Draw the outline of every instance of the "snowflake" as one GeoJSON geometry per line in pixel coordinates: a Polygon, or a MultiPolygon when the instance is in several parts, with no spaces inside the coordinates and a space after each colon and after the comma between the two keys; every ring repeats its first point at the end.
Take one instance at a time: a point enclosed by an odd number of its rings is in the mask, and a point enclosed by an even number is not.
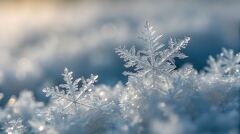
{"type": "MultiPolygon", "coordinates": [[[[185,48],[191,38],[187,37],[182,40],[178,42],[174,39],[171,38],[169,42],[169,46],[167,47],[163,44],[159,43],[159,40],[162,36],[162,34],[156,34],[156,32],[151,25],[147,22],[146,22],[145,26],[145,30],[140,37],[147,45],[145,45],[143,50],[137,51],[136,51],[135,47],[133,47],[129,50],[125,49],[125,47],[121,47],[116,49],[116,51],[120,56],[126,62],[125,67],[129,68],[130,67],[135,67],[135,71],[136,71],[140,74],[146,74],[150,72],[155,75],[158,74],[166,73],[170,72],[176,68],[174,58],[178,57],[178,58],[182,59],[187,57],[187,56],[180,52],[181,48],[185,48]]],[[[130,75],[132,74],[130,73],[126,73],[130,75]]]]}
{"type": "Polygon", "coordinates": [[[209,67],[206,67],[205,70],[212,74],[228,76],[234,75],[235,76],[240,76],[240,53],[236,54],[235,55],[232,49],[228,50],[223,48],[222,51],[223,52],[219,55],[217,55],[216,59],[211,56],[210,56],[208,61],[209,67]]]}
{"type": "Polygon", "coordinates": [[[147,44],[144,46],[143,50],[136,51],[135,47],[133,47],[129,50],[125,49],[125,47],[121,47],[116,49],[116,53],[126,62],[125,67],[129,68],[130,67],[134,67],[135,72],[137,73],[128,72],[124,72],[125,75],[129,75],[131,79],[135,79],[135,80],[128,80],[131,81],[137,81],[136,83],[142,83],[145,89],[158,89],[162,91],[165,95],[166,90],[170,88],[168,83],[168,79],[169,73],[173,71],[176,67],[174,58],[178,58],[182,59],[188,57],[179,51],[181,50],[181,49],[186,47],[190,39],[189,37],[185,37],[183,40],[177,41],[176,40],[171,38],[168,45],[165,45],[159,42],[159,38],[160,40],[162,36],[162,34],[156,34],[156,32],[151,25],[147,22],[146,23],[144,27],[145,29],[140,38],[142,40],[147,44]],[[138,80],[142,79],[142,82],[138,80]],[[162,86],[165,85],[167,86],[162,86]]]}
{"type": "Polygon", "coordinates": [[[58,86],[50,88],[47,88],[43,89],[43,92],[46,93],[46,97],[51,96],[54,103],[57,104],[56,110],[60,111],[58,112],[63,112],[68,113],[72,111],[77,111],[80,110],[78,109],[83,107],[89,109],[93,109],[97,100],[96,101],[97,98],[93,95],[91,95],[92,90],[93,92],[94,86],[93,84],[97,81],[98,76],[92,75],[91,76],[89,79],[79,78],[73,81],[72,72],[69,72],[67,68],[66,67],[63,74],[62,74],[64,78],[65,84],[61,84],[58,86]],[[80,80],[82,82],[82,86],[80,88],[79,85],[80,80]]]}

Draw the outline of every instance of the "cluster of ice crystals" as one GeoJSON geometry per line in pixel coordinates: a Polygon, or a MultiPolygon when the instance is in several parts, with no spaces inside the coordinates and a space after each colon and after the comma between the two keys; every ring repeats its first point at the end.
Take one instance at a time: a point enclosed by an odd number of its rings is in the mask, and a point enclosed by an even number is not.
{"type": "MultiPolygon", "coordinates": [[[[206,118],[207,113],[211,113],[212,109],[216,109],[214,118],[223,118],[226,114],[226,120],[232,125],[230,125],[220,132],[225,133],[238,130],[239,121],[235,122],[230,120],[228,115],[232,115],[231,112],[236,113],[239,109],[239,95],[240,85],[239,68],[240,58],[239,54],[234,54],[233,50],[229,50],[223,49],[221,54],[215,59],[211,56],[208,62],[210,67],[206,67],[207,72],[199,74],[191,65],[186,65],[181,68],[177,69],[174,63],[174,58],[185,58],[186,56],[179,51],[185,47],[189,40],[189,36],[178,42],[172,39],[169,40],[168,47],[157,41],[163,36],[161,34],[157,35],[152,26],[147,22],[145,26],[145,31],[141,37],[142,40],[146,43],[143,50],[136,51],[133,46],[130,50],[124,48],[118,48],[116,51],[120,56],[126,62],[125,67],[134,67],[136,72],[127,72],[129,78],[126,89],[124,88],[120,97],[120,104],[122,116],[127,118],[130,128],[130,132],[139,133],[197,133],[201,132],[208,133],[213,133],[213,129],[219,129],[222,124],[215,122],[217,128],[204,128],[204,124],[210,123],[206,120],[200,123],[199,122],[206,118]],[[166,108],[161,107],[158,109],[156,104],[160,104],[168,109],[168,112],[173,114],[166,114],[166,108]],[[185,124],[180,127],[178,124],[183,121],[185,124]],[[176,131],[171,131],[173,127],[176,131]],[[149,89],[158,89],[156,90],[147,90],[149,89]]],[[[239,111],[237,114],[233,114],[234,117],[239,117],[239,111]]]]}
{"type": "MultiPolygon", "coordinates": [[[[195,70],[191,64],[187,64],[177,69],[175,63],[175,58],[187,58],[184,54],[179,51],[186,46],[191,38],[187,37],[182,40],[170,39],[168,44],[165,45],[159,42],[163,34],[157,34],[151,25],[147,22],[145,26],[145,30],[140,37],[145,43],[142,50],[137,50],[133,46],[129,51],[123,47],[115,50],[126,63],[124,67],[132,67],[136,70],[132,72],[126,72],[128,79],[127,85],[119,83],[114,87],[103,85],[94,86],[98,76],[92,75],[88,79],[80,78],[74,80],[73,73],[66,68],[62,74],[65,83],[58,86],[44,88],[43,91],[50,99],[49,103],[45,105],[35,101],[31,92],[22,92],[19,97],[13,96],[9,99],[7,106],[4,108],[0,108],[0,134],[19,134],[23,133],[38,134],[59,134],[78,133],[91,134],[95,133],[114,134],[162,134],[203,134],[201,133],[212,134],[216,133],[223,134],[238,134],[240,131],[239,127],[240,123],[239,105],[240,79],[240,53],[235,53],[231,50],[223,49],[221,54],[217,55],[216,58],[210,57],[208,61],[209,66],[201,73],[195,70]]],[[[4,97],[0,94],[0,100],[4,97]]]]}
{"type": "Polygon", "coordinates": [[[88,101],[95,99],[97,102],[97,97],[96,99],[93,95],[92,97],[92,92],[94,88],[94,85],[93,85],[96,81],[98,77],[98,76],[91,75],[91,77],[89,79],[79,78],[73,81],[72,73],[71,71],[70,73],[66,67],[63,74],[62,74],[64,78],[65,84],[61,84],[58,86],[50,88],[47,88],[43,89],[43,92],[46,93],[46,96],[51,96],[52,101],[53,101],[60,111],[61,112],[72,113],[70,112],[77,111],[82,107],[85,108],[90,109],[95,108],[96,102],[94,101],[88,101]],[[79,87],[79,82],[81,81],[82,83],[82,87],[79,87]]]}
{"type": "Polygon", "coordinates": [[[8,134],[24,134],[25,128],[26,127],[22,124],[22,120],[20,119],[15,119],[17,120],[12,120],[6,123],[6,128],[5,132],[8,134]]]}
{"type": "Polygon", "coordinates": [[[120,56],[126,62],[125,67],[129,68],[130,67],[135,67],[135,69],[136,73],[126,72],[124,73],[126,74],[135,77],[143,77],[143,83],[145,88],[148,89],[158,88],[160,91],[161,89],[164,94],[164,89],[162,90],[159,85],[163,85],[166,83],[167,79],[168,73],[172,72],[176,67],[174,58],[178,58],[182,59],[188,57],[179,51],[181,50],[181,49],[186,47],[190,39],[189,37],[185,37],[183,40],[177,41],[176,40],[171,38],[169,41],[168,45],[165,45],[159,42],[162,36],[162,34],[157,34],[153,27],[147,21],[144,27],[145,29],[140,38],[141,39],[146,43],[143,50],[136,51],[135,47],[133,47],[129,50],[125,49],[124,47],[120,48],[117,48],[116,51],[120,56]]]}
{"type": "Polygon", "coordinates": [[[228,50],[223,48],[222,51],[223,52],[219,55],[217,55],[216,59],[211,56],[209,58],[208,63],[210,67],[206,67],[206,70],[210,73],[216,74],[224,76],[240,76],[240,53],[236,54],[235,55],[232,49],[228,50]]]}

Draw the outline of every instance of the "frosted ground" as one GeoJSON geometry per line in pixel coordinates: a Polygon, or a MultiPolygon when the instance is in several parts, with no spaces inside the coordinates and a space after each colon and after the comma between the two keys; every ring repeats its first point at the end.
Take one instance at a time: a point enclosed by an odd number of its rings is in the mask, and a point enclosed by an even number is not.
{"type": "Polygon", "coordinates": [[[48,103],[36,102],[31,91],[23,91],[18,99],[11,97],[8,102],[7,106],[0,111],[0,133],[15,134],[21,133],[48,134],[84,133],[89,134],[96,133],[125,134],[145,134],[143,133],[158,134],[164,133],[173,134],[183,134],[188,133],[192,134],[201,133],[239,134],[239,101],[240,79],[240,53],[236,53],[232,50],[222,49],[222,52],[215,57],[210,56],[208,60],[208,65],[200,73],[190,64],[186,64],[182,67],[176,70],[175,59],[183,59],[188,57],[180,51],[187,47],[191,37],[184,37],[181,41],[171,37],[166,45],[160,41],[163,35],[154,30],[153,26],[146,22],[144,29],[139,38],[145,43],[141,50],[137,50],[134,46],[127,50],[124,46],[115,49],[117,54],[124,60],[126,68],[133,68],[133,71],[125,71],[124,75],[128,77],[128,81],[125,85],[118,83],[112,88],[106,85],[94,86],[99,76],[91,74],[89,78],[80,77],[75,79],[72,72],[65,68],[62,74],[64,83],[57,86],[47,87],[41,90],[50,99],[48,103]]]}
{"type": "MultiPolygon", "coordinates": [[[[141,49],[145,43],[136,38],[143,29],[146,20],[149,20],[159,33],[164,33],[163,40],[166,43],[170,37],[175,37],[181,39],[186,36],[192,37],[187,47],[181,51],[189,57],[185,59],[176,61],[177,68],[181,66],[185,63],[192,63],[195,70],[190,66],[185,66],[174,75],[177,76],[187,71],[191,77],[195,77],[196,71],[203,70],[207,63],[208,56],[213,55],[216,59],[216,55],[221,53],[221,47],[234,49],[235,54],[240,51],[239,38],[239,31],[240,21],[238,1],[228,1],[210,2],[206,1],[198,2],[186,1],[183,2],[173,1],[123,2],[96,2],[62,3],[58,4],[33,2],[22,4],[0,4],[0,92],[4,92],[4,98],[0,101],[0,105],[4,105],[12,100],[13,105],[15,98],[8,100],[12,94],[16,94],[25,89],[34,91],[34,96],[39,100],[47,101],[42,89],[63,83],[61,74],[66,66],[74,73],[74,78],[84,76],[87,78],[92,74],[98,74],[97,90],[99,94],[102,90],[109,92],[109,96],[115,96],[114,101],[120,99],[119,94],[120,89],[134,98],[135,92],[128,92],[123,89],[127,89],[126,82],[130,80],[121,73],[127,70],[124,66],[124,62],[119,58],[115,52],[115,48],[124,45],[128,47],[135,45],[137,49],[141,49]],[[113,88],[116,89],[116,93],[108,91],[113,88]],[[117,84],[120,80],[124,84],[117,84]]],[[[114,124],[114,128],[122,128],[120,129],[109,129],[108,127],[101,129],[104,132],[108,130],[115,130],[120,133],[123,132],[135,133],[142,130],[142,124],[138,122],[143,120],[143,124],[153,124],[149,130],[154,130],[154,133],[166,132],[171,133],[184,133],[189,129],[189,133],[194,132],[200,132],[205,130],[233,133],[239,133],[236,129],[239,124],[238,120],[236,120],[239,116],[238,96],[233,96],[230,100],[226,97],[221,98],[217,95],[205,103],[201,102],[199,105],[207,105],[208,108],[198,107],[192,111],[186,112],[197,112],[193,114],[181,114],[182,110],[168,109],[169,105],[178,108],[187,100],[182,100],[177,104],[173,104],[176,102],[159,103],[155,110],[158,111],[160,106],[160,114],[147,115],[143,118],[129,119],[126,114],[125,120],[118,120],[121,124],[114,124]],[[162,122],[166,116],[161,115],[167,111],[167,122],[162,122]],[[157,117],[161,116],[161,120],[148,120],[148,119],[157,117]],[[209,120],[214,121],[211,126],[205,125],[209,120]],[[188,118],[194,118],[194,125],[189,125],[193,122],[188,118]],[[205,118],[195,118],[196,114],[205,118]],[[161,126],[162,130],[155,129],[161,126]],[[184,125],[179,127],[179,122],[184,125]],[[218,99],[222,99],[219,105],[218,99]]],[[[228,80],[220,78],[213,80],[214,82],[209,87],[204,78],[214,79],[211,75],[207,75],[192,79],[194,84],[197,80],[207,87],[202,87],[199,89],[215,89],[218,87],[232,87],[227,90],[236,95],[239,95],[239,86],[236,81],[238,78],[228,80]]],[[[24,117],[23,124],[30,128],[34,128],[39,129],[41,122],[37,119],[35,123],[32,117],[37,118],[34,111],[36,107],[42,109],[42,104],[36,104],[32,101],[32,109],[28,111],[30,116],[21,115],[24,117]],[[32,123],[28,122],[29,116],[32,123]]],[[[12,107],[6,109],[1,116],[15,108],[21,111],[25,106],[31,104],[23,103],[32,98],[30,93],[22,93],[22,99],[12,107]]],[[[150,107],[158,100],[144,100],[143,104],[150,107]]],[[[124,107],[115,106],[109,109],[117,108],[122,116],[124,107]]],[[[83,132],[87,132],[86,126],[78,126],[83,132]]],[[[188,80],[188,76],[178,77],[185,82],[188,80]]],[[[60,131],[52,124],[49,130],[60,131]]],[[[138,111],[139,117],[145,111],[138,111]]],[[[208,90],[204,90],[203,94],[209,94],[208,90]]],[[[221,88],[220,96],[225,93],[221,88]]],[[[155,98],[150,92],[148,96],[155,98]]],[[[14,120],[21,124],[22,120],[14,120]]],[[[207,99],[199,97],[198,99],[206,100],[207,99]]],[[[196,98],[189,97],[195,101],[196,98]]],[[[70,130],[66,128],[63,132],[70,130]]],[[[130,103],[136,100],[129,100],[130,103]]],[[[50,123],[59,122],[56,120],[50,123]]],[[[190,104],[196,104],[194,101],[190,104]]],[[[96,115],[91,112],[90,115],[96,115]]],[[[174,85],[178,87],[182,85],[174,85]]]]}

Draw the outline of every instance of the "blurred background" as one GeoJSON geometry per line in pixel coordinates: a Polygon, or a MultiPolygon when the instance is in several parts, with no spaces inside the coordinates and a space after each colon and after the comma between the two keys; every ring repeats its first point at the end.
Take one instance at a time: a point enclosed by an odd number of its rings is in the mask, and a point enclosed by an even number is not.
{"type": "Polygon", "coordinates": [[[192,37],[189,46],[183,51],[190,57],[184,60],[177,61],[178,67],[185,63],[192,63],[196,69],[201,70],[206,65],[206,61],[209,55],[215,55],[221,52],[222,47],[234,49],[235,53],[240,51],[240,0],[203,0],[199,1],[189,0],[148,0],[144,1],[140,0],[96,0],[94,1],[88,0],[0,0],[0,92],[4,93],[4,98],[0,102],[2,106],[7,102],[11,95],[18,95],[21,90],[33,90],[37,100],[45,100],[44,96],[41,92],[42,88],[63,82],[61,74],[65,66],[74,72],[74,77],[83,76],[88,77],[91,73],[99,75],[99,79],[98,84],[106,84],[113,87],[119,81],[126,83],[126,77],[122,75],[124,69],[122,60],[115,54],[114,49],[121,45],[143,45],[137,38],[147,19],[159,32],[164,33],[164,40],[173,37],[182,38],[186,36],[192,37]]]}

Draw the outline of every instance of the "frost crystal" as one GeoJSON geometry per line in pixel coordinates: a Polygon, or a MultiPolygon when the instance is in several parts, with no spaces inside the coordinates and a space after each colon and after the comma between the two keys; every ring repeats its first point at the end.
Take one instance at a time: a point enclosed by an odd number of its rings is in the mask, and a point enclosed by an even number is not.
{"type": "Polygon", "coordinates": [[[61,84],[58,86],[50,88],[47,88],[43,89],[43,91],[46,95],[47,96],[51,96],[55,104],[59,106],[58,109],[59,110],[66,113],[70,113],[74,111],[78,111],[79,109],[80,108],[85,107],[83,108],[91,109],[95,108],[96,99],[95,97],[91,95],[91,93],[94,89],[94,85],[93,85],[97,80],[98,76],[91,75],[91,76],[89,79],[79,78],[73,81],[72,72],[69,72],[67,68],[66,67],[63,74],[62,74],[64,78],[65,84],[61,84]],[[82,82],[82,86],[80,88],[79,85],[80,80],[82,82]]]}
{"type": "Polygon", "coordinates": [[[211,56],[209,58],[208,63],[210,67],[206,67],[206,70],[210,73],[218,75],[226,76],[230,76],[232,75],[236,76],[240,76],[240,53],[234,54],[233,50],[228,50],[223,48],[222,51],[222,52],[219,56],[218,54],[216,59],[211,56]]]}
{"type": "Polygon", "coordinates": [[[170,72],[171,72],[176,68],[175,63],[175,58],[179,58],[182,59],[188,57],[179,51],[181,50],[181,49],[186,47],[190,39],[189,37],[185,37],[183,40],[177,41],[176,40],[171,38],[169,41],[168,45],[165,45],[159,42],[162,36],[162,34],[157,34],[156,32],[151,25],[147,22],[146,23],[144,27],[145,29],[144,31],[140,37],[140,39],[144,41],[145,43],[143,50],[136,51],[135,47],[133,47],[129,50],[125,49],[125,47],[121,47],[116,49],[116,52],[126,62],[125,67],[129,68],[130,67],[134,67],[135,73],[128,72],[124,72],[124,74],[129,75],[129,79],[134,79],[135,76],[138,82],[142,78],[142,82],[145,89],[158,89],[162,91],[163,93],[169,88],[167,82],[165,82],[168,78],[170,72]],[[161,86],[164,85],[166,86],[161,86]]]}
{"type": "Polygon", "coordinates": [[[180,52],[181,49],[186,47],[190,39],[189,37],[185,37],[184,39],[180,41],[175,41],[177,40],[171,38],[168,46],[164,46],[166,45],[160,43],[159,40],[162,36],[162,34],[156,34],[156,32],[151,25],[147,22],[146,22],[145,26],[145,30],[140,37],[146,44],[145,46],[144,44],[144,49],[137,52],[134,46],[130,50],[126,50],[123,46],[123,48],[117,48],[116,51],[120,56],[126,62],[125,67],[129,68],[130,67],[135,67],[135,72],[136,70],[138,74],[143,75],[150,73],[154,75],[153,77],[160,74],[168,73],[175,69],[175,67],[176,69],[174,57],[175,59],[177,57],[181,59],[186,57],[187,56],[180,52]]]}

